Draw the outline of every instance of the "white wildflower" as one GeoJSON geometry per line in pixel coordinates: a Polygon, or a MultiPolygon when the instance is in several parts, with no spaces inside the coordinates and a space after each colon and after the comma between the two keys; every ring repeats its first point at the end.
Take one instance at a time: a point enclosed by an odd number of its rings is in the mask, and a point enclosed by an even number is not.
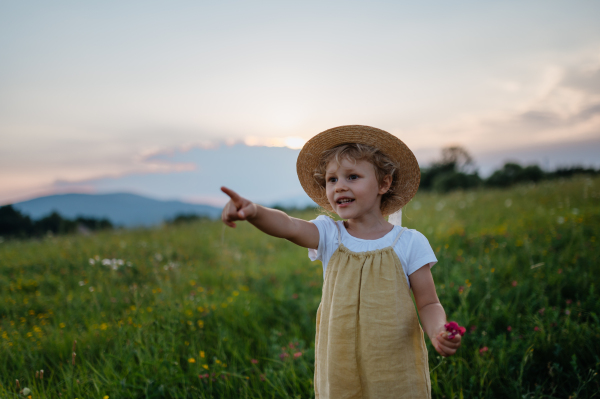
{"type": "Polygon", "coordinates": [[[435,208],[437,211],[441,211],[445,206],[445,202],[444,201],[440,201],[436,204],[435,208]]]}

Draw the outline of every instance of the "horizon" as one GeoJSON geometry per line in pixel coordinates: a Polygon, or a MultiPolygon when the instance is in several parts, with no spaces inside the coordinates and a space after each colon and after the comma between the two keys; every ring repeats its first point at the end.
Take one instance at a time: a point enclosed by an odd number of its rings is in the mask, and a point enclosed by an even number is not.
{"type": "MultiPolygon", "coordinates": [[[[177,197],[167,197],[155,196],[146,193],[141,189],[136,191],[123,189],[119,189],[96,192],[94,188],[84,185],[80,187],[67,186],[66,191],[56,191],[10,202],[0,203],[1,206],[17,204],[48,197],[76,194],[87,195],[117,195],[121,194],[138,196],[158,201],[166,202],[173,201],[196,205],[205,205],[219,208],[224,205],[228,197],[224,196],[222,201],[218,200],[212,202],[200,199],[194,200],[188,200],[177,197]]],[[[488,178],[494,172],[502,167],[506,163],[516,163],[522,166],[538,166],[546,173],[550,173],[561,169],[578,167],[591,168],[597,168],[592,164],[574,163],[568,164],[566,163],[554,162],[551,168],[548,161],[545,165],[535,162],[525,162],[515,159],[506,158],[497,168],[487,170],[487,173],[481,174],[480,168],[475,164],[471,165],[470,173],[475,173],[484,179],[488,178]]],[[[268,206],[282,206],[292,208],[303,208],[310,205],[314,202],[302,191],[300,194],[279,198],[265,202],[260,202],[261,205],[268,206]]],[[[422,170],[432,166],[432,162],[429,165],[421,168],[422,170]]]]}

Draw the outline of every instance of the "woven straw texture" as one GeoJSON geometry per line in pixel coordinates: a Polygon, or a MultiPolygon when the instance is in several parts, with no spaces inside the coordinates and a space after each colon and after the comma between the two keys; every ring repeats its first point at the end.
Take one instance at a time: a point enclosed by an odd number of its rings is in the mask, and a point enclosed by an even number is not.
{"type": "Polygon", "coordinates": [[[396,162],[398,169],[394,177],[399,182],[396,186],[396,191],[400,195],[400,199],[388,202],[382,210],[384,216],[390,215],[400,209],[410,201],[417,192],[420,181],[420,169],[417,161],[413,153],[401,140],[387,132],[373,127],[358,125],[350,125],[332,128],[318,134],[309,140],[303,147],[298,157],[297,164],[297,172],[301,185],[310,198],[323,208],[329,211],[333,210],[327,199],[325,189],[318,184],[313,175],[317,170],[322,153],[327,150],[343,144],[356,143],[368,145],[377,148],[396,162]]]}

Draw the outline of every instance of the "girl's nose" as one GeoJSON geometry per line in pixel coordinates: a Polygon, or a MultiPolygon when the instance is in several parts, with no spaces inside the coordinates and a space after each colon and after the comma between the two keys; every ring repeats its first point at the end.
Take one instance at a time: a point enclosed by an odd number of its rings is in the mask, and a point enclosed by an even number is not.
{"type": "Polygon", "coordinates": [[[342,181],[338,181],[335,187],[335,191],[337,192],[346,191],[347,189],[347,185],[342,181]]]}

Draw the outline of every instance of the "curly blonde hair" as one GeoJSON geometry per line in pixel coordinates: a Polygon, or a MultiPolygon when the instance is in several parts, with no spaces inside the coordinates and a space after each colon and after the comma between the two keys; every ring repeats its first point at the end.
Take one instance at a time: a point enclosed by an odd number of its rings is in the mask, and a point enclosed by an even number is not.
{"type": "Polygon", "coordinates": [[[323,197],[326,197],[325,189],[326,185],[326,166],[334,159],[339,165],[344,158],[354,162],[364,160],[369,162],[373,165],[378,183],[383,184],[385,176],[392,176],[392,182],[388,191],[382,195],[380,209],[383,210],[389,202],[403,198],[398,191],[399,169],[392,159],[376,148],[365,144],[352,143],[337,146],[323,152],[321,156],[319,164],[313,175],[316,182],[323,191],[323,197]]]}

